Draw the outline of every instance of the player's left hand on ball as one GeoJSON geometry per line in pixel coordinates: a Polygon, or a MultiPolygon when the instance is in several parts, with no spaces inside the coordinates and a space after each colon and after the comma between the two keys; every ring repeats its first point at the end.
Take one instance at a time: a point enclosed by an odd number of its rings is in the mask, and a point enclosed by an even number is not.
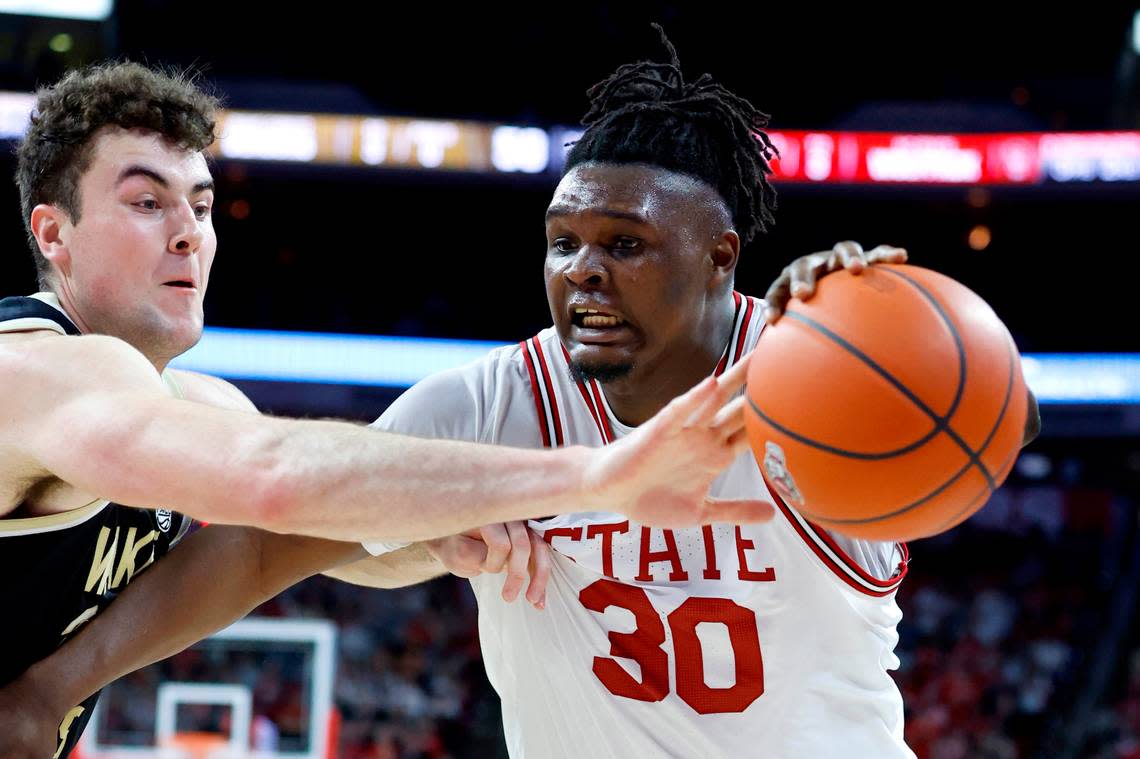
{"type": "Polygon", "coordinates": [[[768,323],[776,323],[793,297],[805,301],[814,294],[817,280],[830,273],[843,269],[858,276],[867,266],[876,263],[906,263],[907,253],[905,249],[883,244],[865,252],[859,243],[852,241],[838,242],[830,251],[821,251],[800,257],[784,268],[780,275],[769,288],[765,296],[767,307],[765,314],[768,323]]]}

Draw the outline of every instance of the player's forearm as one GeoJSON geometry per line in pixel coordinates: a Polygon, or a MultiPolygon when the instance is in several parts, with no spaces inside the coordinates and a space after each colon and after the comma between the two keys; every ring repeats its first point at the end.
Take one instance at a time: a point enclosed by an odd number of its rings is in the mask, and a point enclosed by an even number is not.
{"type": "MultiPolygon", "coordinates": [[[[74,485],[127,505],[168,507],[212,523],[253,525],[276,531],[351,541],[397,539],[413,541],[450,535],[484,524],[577,510],[583,505],[582,476],[589,451],[579,447],[546,452],[399,436],[341,422],[274,419],[213,409],[181,401],[121,399],[116,414],[104,411],[100,422],[74,434],[75,445],[65,453],[45,446],[48,455],[56,458],[47,468],[74,485]]],[[[92,419],[82,408],[73,410],[71,418],[92,419]]]]}
{"type": "Polygon", "coordinates": [[[348,583],[369,587],[388,589],[403,587],[420,583],[446,574],[447,570],[427,549],[425,543],[414,543],[408,547],[378,556],[372,556],[322,573],[348,583]]]}
{"type": "Polygon", "coordinates": [[[455,534],[486,524],[541,516],[580,509],[587,499],[582,490],[582,475],[588,451],[582,448],[536,451],[452,441],[422,439],[350,428],[341,440],[327,428],[304,427],[282,441],[278,460],[288,462],[270,507],[270,517],[292,532],[326,535],[343,539],[418,541],[455,534]]]}
{"type": "Polygon", "coordinates": [[[287,587],[322,570],[359,558],[364,551],[357,545],[309,538],[276,535],[247,528],[211,526],[185,539],[182,544],[133,581],[111,605],[50,656],[33,665],[15,684],[31,693],[48,693],[61,714],[116,678],[174,654],[234,622],[287,587]]]}

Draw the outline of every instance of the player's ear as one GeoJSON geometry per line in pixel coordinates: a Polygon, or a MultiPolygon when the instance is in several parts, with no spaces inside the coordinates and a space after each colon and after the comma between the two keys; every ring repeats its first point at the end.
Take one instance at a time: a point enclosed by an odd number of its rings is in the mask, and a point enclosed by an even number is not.
{"type": "Polygon", "coordinates": [[[36,243],[43,257],[57,269],[65,274],[70,272],[70,254],[68,246],[68,233],[71,228],[69,215],[57,206],[49,204],[38,204],[31,212],[29,224],[36,243]]]}
{"type": "Polygon", "coordinates": [[[732,278],[739,259],[740,247],[740,239],[736,232],[730,229],[720,234],[716,239],[709,251],[709,259],[713,272],[713,278],[718,282],[732,278]]]}

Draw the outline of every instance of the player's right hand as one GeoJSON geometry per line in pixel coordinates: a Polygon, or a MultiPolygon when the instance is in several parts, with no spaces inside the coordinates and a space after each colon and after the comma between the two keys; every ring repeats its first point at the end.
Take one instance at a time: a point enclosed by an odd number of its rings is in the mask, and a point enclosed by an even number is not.
{"type": "Polygon", "coordinates": [[[765,319],[770,324],[775,324],[781,317],[791,299],[808,300],[814,293],[818,280],[830,273],[843,269],[857,276],[870,265],[877,263],[906,263],[908,254],[905,249],[887,245],[880,245],[866,252],[859,243],[854,241],[843,241],[835,244],[831,250],[818,252],[799,257],[783,269],[780,275],[769,287],[765,296],[765,319]]]}
{"type": "Polygon", "coordinates": [[[721,522],[741,524],[771,520],[774,504],[765,500],[728,500],[711,498],[707,493],[715,478],[749,447],[744,420],[744,396],[735,397],[746,381],[748,362],[747,356],[718,378],[710,377],[667,405],[662,411],[631,434],[606,447],[595,450],[584,475],[584,489],[589,501],[582,510],[596,509],[621,513],[640,523],[665,528],[678,528],[721,522]]]}
{"type": "Polygon", "coordinates": [[[485,573],[496,574],[506,572],[502,593],[503,600],[513,602],[529,579],[525,598],[537,609],[544,609],[546,601],[546,588],[550,575],[552,562],[549,546],[522,521],[501,524],[494,524],[461,534],[426,542],[427,549],[448,571],[460,577],[469,578],[485,573]]]}

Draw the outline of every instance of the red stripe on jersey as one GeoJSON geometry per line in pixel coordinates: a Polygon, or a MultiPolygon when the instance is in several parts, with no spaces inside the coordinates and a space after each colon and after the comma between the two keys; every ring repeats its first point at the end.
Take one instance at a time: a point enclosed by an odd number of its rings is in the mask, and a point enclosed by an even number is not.
{"type": "Polygon", "coordinates": [[[519,343],[525,361],[532,386],[532,393],[534,398],[540,430],[544,447],[551,448],[551,443],[547,424],[547,420],[533,360],[530,356],[526,340],[519,343]]]}
{"type": "MultiPolygon", "coordinates": [[[[909,570],[906,561],[900,562],[895,574],[889,580],[880,580],[869,573],[857,562],[851,558],[826,530],[816,528],[815,534],[854,571],[865,581],[882,588],[896,588],[909,570]]],[[[902,552],[905,554],[905,548],[902,552]]]]}
{"type": "Polygon", "coordinates": [[[605,412],[605,407],[602,397],[602,392],[596,380],[591,380],[590,386],[598,407],[603,429],[603,438],[607,444],[614,440],[614,435],[609,420],[608,416],[605,412]]]}
{"type": "Polygon", "coordinates": [[[562,446],[564,442],[561,422],[553,387],[546,361],[539,338],[537,336],[531,339],[534,346],[540,363],[544,381],[547,391],[548,397],[553,419],[557,445],[562,446]]]}
{"type": "MultiPolygon", "coordinates": [[[[611,440],[607,435],[602,422],[602,414],[599,410],[590,394],[590,392],[582,381],[576,381],[575,383],[593,419],[601,437],[604,443],[608,444],[611,440]]],[[[568,364],[570,363],[570,356],[563,345],[562,350],[564,357],[568,364]]]]}
{"type": "Polygon", "coordinates": [[[889,580],[879,580],[868,573],[848,556],[825,532],[808,526],[812,531],[808,533],[776,491],[769,486],[772,495],[777,506],[797,533],[830,570],[853,589],[874,597],[883,597],[894,593],[908,572],[908,555],[905,544],[900,544],[904,557],[895,575],[889,580]],[[817,540],[821,540],[851,569],[862,579],[883,590],[876,590],[866,587],[855,580],[826,552],[819,547],[817,540]]]}
{"type": "MultiPolygon", "coordinates": [[[[723,355],[714,372],[714,376],[720,376],[727,368],[731,352],[731,337],[729,346],[727,346],[723,355]]],[[[733,291],[733,295],[735,304],[733,323],[735,325],[739,314],[742,297],[739,292],[733,291]]]]}
{"type": "Polygon", "coordinates": [[[754,300],[749,297],[746,298],[747,304],[739,334],[733,363],[738,363],[742,355],[748,329],[754,308],[754,300]]]}
{"type": "Polygon", "coordinates": [[[605,443],[609,442],[604,429],[597,409],[585,384],[579,381],[575,383],[587,406],[603,441],[605,443]]]}

